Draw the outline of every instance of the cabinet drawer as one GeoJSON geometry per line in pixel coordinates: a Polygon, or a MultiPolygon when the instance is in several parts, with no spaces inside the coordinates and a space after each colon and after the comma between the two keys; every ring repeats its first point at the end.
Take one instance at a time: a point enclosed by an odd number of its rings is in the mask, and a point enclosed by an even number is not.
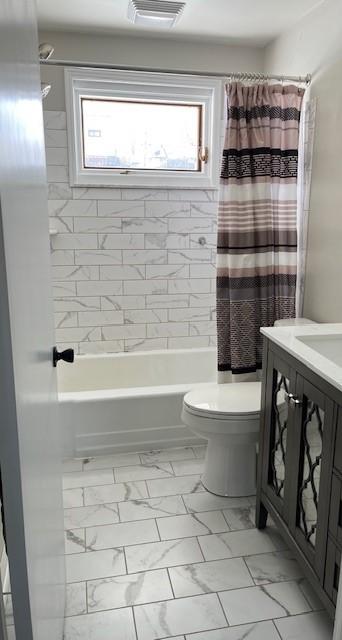
{"type": "Polygon", "coordinates": [[[332,535],[338,543],[342,546],[342,483],[340,479],[334,473],[332,477],[331,494],[329,516],[329,530],[332,535]]]}
{"type": "Polygon", "coordinates": [[[334,463],[335,468],[342,474],[342,411],[340,407],[338,413],[338,418],[336,436],[335,446],[334,463]]]}
{"type": "Polygon", "coordinates": [[[340,570],[341,558],[341,552],[339,548],[331,541],[333,540],[328,539],[327,551],[326,566],[325,574],[324,589],[327,594],[335,605],[337,600],[337,595],[339,583],[340,570]]]}

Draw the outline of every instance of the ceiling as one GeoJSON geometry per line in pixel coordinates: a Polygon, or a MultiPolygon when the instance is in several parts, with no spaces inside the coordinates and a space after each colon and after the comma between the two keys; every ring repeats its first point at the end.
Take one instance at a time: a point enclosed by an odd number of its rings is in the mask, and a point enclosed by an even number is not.
{"type": "Polygon", "coordinates": [[[327,0],[186,0],[186,5],[180,20],[170,32],[133,25],[127,18],[128,0],[37,0],[39,26],[46,29],[89,32],[116,33],[153,37],[163,36],[186,40],[202,40],[218,43],[237,43],[263,46],[289,28],[304,16],[327,0]]]}

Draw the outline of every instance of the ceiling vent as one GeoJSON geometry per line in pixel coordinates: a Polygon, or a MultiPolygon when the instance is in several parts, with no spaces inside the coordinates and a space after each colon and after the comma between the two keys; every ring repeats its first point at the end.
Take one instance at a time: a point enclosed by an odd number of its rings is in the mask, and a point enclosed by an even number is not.
{"type": "Polygon", "coordinates": [[[128,10],[128,18],[134,23],[144,26],[160,28],[172,28],[182,13],[185,6],[185,2],[177,2],[166,0],[130,0],[128,10]]]}

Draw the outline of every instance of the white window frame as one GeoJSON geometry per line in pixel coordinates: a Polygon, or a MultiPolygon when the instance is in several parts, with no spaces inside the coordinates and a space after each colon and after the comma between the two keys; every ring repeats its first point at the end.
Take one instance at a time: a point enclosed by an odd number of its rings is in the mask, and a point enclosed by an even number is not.
{"type": "Polygon", "coordinates": [[[220,155],[220,132],[222,113],[222,82],[216,78],[198,76],[130,71],[76,68],[67,68],[65,72],[65,78],[70,186],[107,187],[197,188],[204,189],[217,189],[219,181],[220,155]],[[188,171],[184,172],[173,170],[151,170],[147,171],[115,169],[83,168],[81,98],[87,97],[117,98],[170,101],[189,104],[193,103],[203,105],[202,114],[203,129],[202,134],[202,147],[208,148],[208,161],[201,164],[201,171],[188,171]]]}

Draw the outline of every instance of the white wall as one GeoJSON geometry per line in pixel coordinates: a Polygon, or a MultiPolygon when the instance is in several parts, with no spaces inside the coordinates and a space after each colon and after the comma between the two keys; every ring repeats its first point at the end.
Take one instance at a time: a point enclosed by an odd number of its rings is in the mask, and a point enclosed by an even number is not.
{"type": "MultiPolygon", "coordinates": [[[[188,42],[168,39],[125,36],[74,33],[64,32],[40,31],[39,36],[40,42],[50,42],[55,48],[54,58],[67,60],[124,65],[155,67],[166,69],[189,70],[205,72],[224,73],[228,71],[262,71],[263,65],[263,48],[241,46],[223,45],[201,42],[188,42]]],[[[51,110],[63,110],[65,106],[63,68],[42,68],[42,80],[51,82],[53,86],[49,95],[44,104],[45,108],[51,110]]]]}
{"type": "MultiPolygon", "coordinates": [[[[73,189],[69,187],[63,68],[42,68],[42,80],[52,82],[52,89],[44,104],[49,190],[50,225],[59,232],[52,239],[52,261],[54,279],[56,339],[59,345],[73,347],[79,353],[167,348],[208,347],[216,341],[215,298],[215,264],[217,201],[217,191],[116,188],[73,189]],[[197,242],[202,235],[208,243],[203,247],[197,242]]],[[[262,70],[262,49],[178,42],[127,37],[56,33],[40,33],[40,41],[48,41],[55,46],[54,58],[128,65],[151,66],[203,71],[262,70]]]]}
{"type": "Polygon", "coordinates": [[[317,97],[317,111],[309,224],[308,252],[304,312],[305,316],[321,322],[342,321],[342,293],[341,289],[342,273],[342,163],[341,155],[342,133],[342,0],[332,0],[326,2],[303,20],[293,29],[268,46],[265,53],[265,68],[267,72],[305,75],[308,71],[313,74],[311,93],[313,97],[317,97]]]}

